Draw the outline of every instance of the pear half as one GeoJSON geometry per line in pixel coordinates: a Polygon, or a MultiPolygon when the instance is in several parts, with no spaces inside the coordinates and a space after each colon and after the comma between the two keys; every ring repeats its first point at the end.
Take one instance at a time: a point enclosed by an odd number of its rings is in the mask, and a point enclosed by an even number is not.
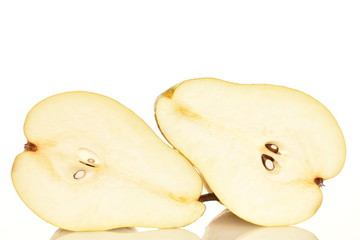
{"type": "Polygon", "coordinates": [[[202,190],[202,181],[199,175],[189,162],[177,152],[167,145],[134,113],[113,99],[98,94],[86,92],[68,92],[52,96],[35,105],[28,114],[24,126],[24,131],[28,142],[25,146],[25,151],[17,156],[13,164],[12,179],[17,193],[30,209],[46,221],[60,228],[76,231],[90,231],[111,229],[121,227],[147,227],[164,228],[179,227],[190,224],[203,214],[205,207],[198,199],[202,190]]]}
{"type": "Polygon", "coordinates": [[[248,85],[232,83],[212,78],[204,78],[185,81],[170,89],[158,97],[155,106],[155,113],[158,125],[162,133],[169,142],[195,165],[219,200],[236,215],[258,225],[271,226],[278,226],[295,224],[310,218],[318,209],[322,201],[321,187],[324,180],[336,176],[342,168],[345,161],[345,141],[337,122],[328,110],[314,98],[300,91],[280,86],[257,84],[248,85]]]}

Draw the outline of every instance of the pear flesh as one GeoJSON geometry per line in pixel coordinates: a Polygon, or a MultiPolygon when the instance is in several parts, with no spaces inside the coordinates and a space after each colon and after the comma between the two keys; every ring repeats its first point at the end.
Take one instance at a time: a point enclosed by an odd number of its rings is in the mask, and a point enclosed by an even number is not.
{"type": "Polygon", "coordinates": [[[155,106],[155,114],[158,125],[165,138],[180,152],[191,161],[201,174],[211,189],[225,206],[238,216],[258,225],[273,226],[292,225],[303,221],[315,214],[322,201],[321,187],[324,180],[336,176],[342,168],[345,161],[345,141],[337,122],[328,110],[319,102],[305,93],[285,87],[261,84],[253,84],[249,85],[226,82],[218,79],[205,78],[185,81],[170,89],[158,97],[155,106]]]}
{"type": "Polygon", "coordinates": [[[28,114],[24,126],[24,130],[28,143],[25,147],[25,151],[17,156],[14,162],[12,172],[12,180],[18,194],[28,207],[39,216],[55,226],[72,231],[95,231],[124,227],[145,227],[166,228],[186,226],[203,215],[205,208],[198,200],[202,190],[202,181],[200,176],[188,161],[178,153],[161,141],[159,137],[134,113],[113,99],[95,93],[83,92],[66,92],[48,98],[35,105],[28,114]]]}

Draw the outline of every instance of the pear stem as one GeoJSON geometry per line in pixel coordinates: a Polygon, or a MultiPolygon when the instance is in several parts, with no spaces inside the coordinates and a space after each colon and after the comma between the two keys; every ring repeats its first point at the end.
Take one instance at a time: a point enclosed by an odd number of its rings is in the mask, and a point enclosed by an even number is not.
{"type": "Polygon", "coordinates": [[[213,201],[219,201],[218,197],[213,193],[209,193],[201,195],[198,201],[202,202],[213,201]]]}
{"type": "Polygon", "coordinates": [[[37,150],[37,146],[34,144],[30,142],[27,142],[24,147],[24,150],[27,151],[36,152],[37,150]]]}
{"type": "Polygon", "coordinates": [[[325,186],[323,182],[324,182],[324,179],[319,177],[318,177],[314,179],[314,181],[320,188],[325,186]]]}

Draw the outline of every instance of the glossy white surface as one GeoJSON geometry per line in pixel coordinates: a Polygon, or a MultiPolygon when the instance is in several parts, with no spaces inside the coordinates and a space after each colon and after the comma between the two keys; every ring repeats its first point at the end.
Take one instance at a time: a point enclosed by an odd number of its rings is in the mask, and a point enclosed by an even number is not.
{"type": "MultiPolygon", "coordinates": [[[[35,103],[49,96],[63,91],[82,90],[100,93],[116,99],[131,109],[141,117],[159,134],[153,115],[153,104],[157,96],[171,86],[186,79],[201,77],[214,77],[238,83],[266,83],[288,86],[308,93],[328,107],[338,121],[344,133],[347,144],[347,161],[343,170],[337,177],[325,182],[323,204],[314,217],[296,226],[312,233],[319,239],[357,239],[360,213],[359,175],[360,163],[358,154],[360,129],[359,103],[360,57],[360,6],[358,1],[180,1],[176,3],[164,1],[21,1],[0,1],[0,122],[0,240],[30,239],[49,240],[57,230],[33,214],[21,201],[12,187],[10,176],[12,162],[16,155],[21,152],[26,141],[22,131],[22,127],[26,114],[35,103]]],[[[220,204],[207,202],[207,211],[203,217],[184,229],[202,239],[209,222],[224,209],[220,204]]],[[[137,229],[141,232],[149,229],[137,229]]]]}

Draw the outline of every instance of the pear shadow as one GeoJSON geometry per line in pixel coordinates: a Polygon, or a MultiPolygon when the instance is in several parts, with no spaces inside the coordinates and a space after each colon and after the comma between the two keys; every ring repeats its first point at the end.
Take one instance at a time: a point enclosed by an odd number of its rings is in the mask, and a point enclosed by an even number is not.
{"type": "Polygon", "coordinates": [[[138,232],[136,228],[120,228],[118,229],[109,230],[105,231],[87,232],[76,232],[60,229],[57,230],[53,235],[50,240],[151,240],[157,239],[188,240],[200,240],[200,238],[195,234],[183,229],[167,229],[138,232]]]}
{"type": "Polygon", "coordinates": [[[266,239],[287,240],[318,240],[318,238],[312,233],[308,231],[294,226],[276,227],[264,227],[253,224],[246,221],[238,217],[232,213],[228,210],[224,210],[211,221],[206,228],[204,233],[203,240],[262,240],[266,239]]]}

